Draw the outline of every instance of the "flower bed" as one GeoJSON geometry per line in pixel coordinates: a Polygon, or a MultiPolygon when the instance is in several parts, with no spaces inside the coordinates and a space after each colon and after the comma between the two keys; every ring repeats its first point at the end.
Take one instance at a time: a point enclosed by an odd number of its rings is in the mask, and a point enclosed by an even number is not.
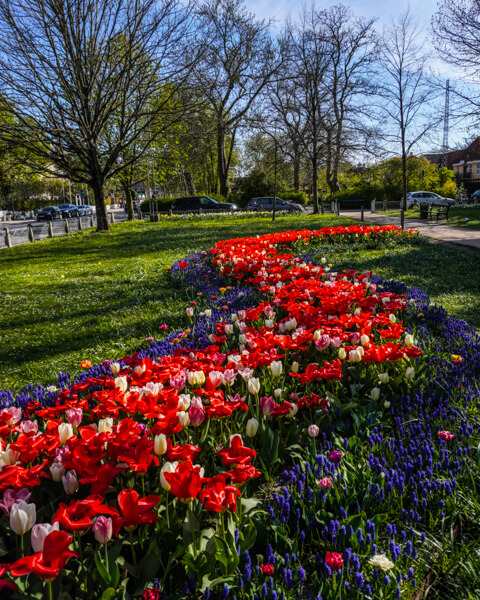
{"type": "Polygon", "coordinates": [[[2,442],[0,481],[4,527],[3,591],[28,598],[40,594],[80,598],[239,597],[245,598],[350,597],[410,597],[416,588],[417,567],[430,530],[441,518],[472,458],[470,438],[476,431],[471,409],[476,403],[480,342],[472,330],[429,303],[426,295],[397,283],[380,281],[369,273],[335,273],[327,263],[328,245],[409,243],[417,234],[392,227],[354,227],[282,233],[222,242],[210,250],[186,258],[172,267],[172,279],[197,296],[185,310],[191,325],[131,356],[86,369],[73,383],[62,376],[59,389],[27,389],[16,399],[4,392],[0,426],[2,442]]]}

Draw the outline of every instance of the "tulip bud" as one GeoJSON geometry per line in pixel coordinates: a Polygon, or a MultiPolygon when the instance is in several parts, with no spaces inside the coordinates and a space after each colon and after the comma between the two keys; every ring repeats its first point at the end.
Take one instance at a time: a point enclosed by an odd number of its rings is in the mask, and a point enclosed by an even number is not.
{"type": "Polygon", "coordinates": [[[339,359],[344,360],[346,357],[346,353],[345,348],[341,347],[338,353],[339,359]]]}
{"type": "Polygon", "coordinates": [[[225,327],[225,334],[228,335],[232,335],[234,330],[232,324],[226,324],[225,327]]]}
{"type": "Polygon", "coordinates": [[[194,312],[194,311],[193,307],[187,307],[186,310],[186,315],[191,318],[193,316],[194,312]]]}
{"type": "Polygon", "coordinates": [[[73,427],[68,423],[61,423],[58,427],[58,434],[61,444],[63,444],[70,438],[74,436],[73,427]]]}
{"type": "Polygon", "coordinates": [[[62,477],[62,481],[66,494],[72,495],[78,490],[79,484],[76,472],[73,470],[71,470],[66,473],[66,475],[62,477]]]}
{"type": "Polygon", "coordinates": [[[408,367],[405,372],[405,376],[406,380],[411,382],[414,379],[415,375],[415,369],[412,367],[408,367]]]}
{"type": "Polygon", "coordinates": [[[266,319],[265,322],[265,326],[270,329],[273,329],[275,324],[274,320],[270,319],[266,319]]]}
{"type": "Polygon", "coordinates": [[[32,548],[35,553],[43,552],[45,538],[53,531],[59,531],[60,524],[57,520],[54,524],[47,523],[39,524],[34,525],[31,531],[31,542],[32,548]]]}
{"type": "Polygon", "coordinates": [[[387,373],[379,373],[378,375],[378,379],[381,384],[387,384],[389,381],[389,374],[387,373]]]}
{"type": "Polygon", "coordinates": [[[259,394],[260,388],[260,380],[257,378],[253,378],[253,377],[248,380],[248,389],[251,394],[255,396],[259,394]]]}
{"type": "Polygon", "coordinates": [[[405,345],[408,347],[410,347],[414,345],[414,339],[412,334],[408,334],[408,332],[405,336],[405,345]]]}
{"type": "Polygon", "coordinates": [[[11,507],[10,518],[10,528],[18,535],[23,535],[32,528],[36,520],[36,506],[32,503],[28,505],[26,501],[20,500],[11,507]]]}
{"type": "Polygon", "coordinates": [[[317,482],[318,487],[323,490],[324,489],[328,489],[333,487],[333,482],[330,477],[325,477],[323,478],[317,482]]]}
{"type": "Polygon", "coordinates": [[[114,380],[115,387],[120,389],[125,392],[128,390],[128,384],[127,379],[124,375],[120,377],[116,377],[114,380]]]}
{"type": "Polygon", "coordinates": [[[134,372],[138,375],[140,375],[146,371],[146,366],[145,364],[135,365],[134,372]]]}
{"type": "Polygon", "coordinates": [[[391,402],[389,401],[385,401],[383,407],[384,405],[385,410],[386,409],[390,408],[391,404],[391,402]]]}
{"type": "Polygon", "coordinates": [[[389,319],[392,324],[395,324],[397,320],[395,314],[391,313],[390,315],[389,313],[389,319]]]}
{"type": "Polygon", "coordinates": [[[369,336],[364,334],[363,334],[360,339],[362,346],[368,346],[370,341],[369,336]]]}
{"type": "Polygon", "coordinates": [[[53,462],[49,469],[52,477],[53,481],[58,482],[60,482],[65,474],[65,468],[61,462],[57,461],[53,462]]]}
{"type": "Polygon", "coordinates": [[[205,419],[205,413],[203,409],[196,406],[191,406],[188,413],[190,422],[192,426],[197,427],[201,425],[205,419]]]}
{"type": "Polygon", "coordinates": [[[376,387],[371,390],[370,396],[373,401],[378,401],[380,396],[380,388],[376,387]]]}
{"type": "Polygon", "coordinates": [[[260,406],[262,414],[267,417],[271,415],[274,409],[274,401],[272,397],[264,397],[260,399],[260,406]]]}
{"type": "Polygon", "coordinates": [[[178,418],[179,424],[182,429],[186,428],[190,423],[189,413],[184,411],[180,411],[176,413],[178,418]]]}
{"type": "Polygon", "coordinates": [[[191,371],[189,372],[188,373],[187,378],[189,385],[194,386],[202,386],[205,381],[205,375],[203,371],[191,371]]]}
{"type": "Polygon", "coordinates": [[[96,540],[100,543],[106,543],[110,541],[112,536],[113,528],[113,522],[111,518],[101,515],[98,516],[92,529],[94,533],[96,540]]]}
{"type": "Polygon", "coordinates": [[[270,369],[274,377],[280,377],[282,373],[283,369],[283,366],[281,361],[273,361],[270,365],[270,369]]]}
{"type": "Polygon", "coordinates": [[[98,423],[98,433],[111,433],[113,430],[113,418],[109,417],[108,417],[104,419],[100,419],[98,423]]]}
{"type": "Polygon", "coordinates": [[[356,363],[361,362],[361,355],[359,352],[359,348],[349,351],[349,357],[348,359],[350,363],[356,363]]]}
{"type": "Polygon", "coordinates": [[[298,373],[299,369],[299,363],[295,361],[293,361],[291,367],[291,371],[294,373],[298,373]]]}
{"type": "Polygon", "coordinates": [[[278,388],[274,390],[274,395],[277,399],[281,397],[283,392],[284,391],[280,388],[278,388]]]}
{"type": "Polygon", "coordinates": [[[67,420],[72,427],[76,428],[81,424],[83,416],[83,412],[81,408],[73,408],[66,411],[67,420]]]}
{"type": "Polygon", "coordinates": [[[320,330],[315,330],[313,336],[313,338],[315,341],[320,339],[321,334],[322,336],[322,331],[320,330]]]}
{"type": "Polygon", "coordinates": [[[205,316],[208,318],[210,318],[212,313],[211,309],[205,309],[205,316]]]}
{"type": "Polygon", "coordinates": [[[118,363],[115,362],[110,364],[110,368],[112,373],[115,377],[117,376],[121,369],[121,367],[119,363],[118,363]]]}
{"type": "Polygon", "coordinates": [[[257,420],[258,419],[252,418],[247,421],[246,428],[246,435],[251,438],[253,438],[256,434],[258,430],[259,424],[257,420]]]}
{"type": "Polygon", "coordinates": [[[239,310],[238,313],[238,318],[242,321],[244,321],[246,317],[246,311],[244,310],[239,310]]]}
{"type": "Polygon", "coordinates": [[[240,334],[239,337],[239,343],[243,345],[245,345],[247,343],[247,339],[245,334],[240,334]]]}
{"type": "Polygon", "coordinates": [[[158,456],[160,456],[166,453],[168,447],[167,444],[167,439],[165,435],[166,434],[160,434],[155,436],[154,441],[154,453],[158,456]]]}

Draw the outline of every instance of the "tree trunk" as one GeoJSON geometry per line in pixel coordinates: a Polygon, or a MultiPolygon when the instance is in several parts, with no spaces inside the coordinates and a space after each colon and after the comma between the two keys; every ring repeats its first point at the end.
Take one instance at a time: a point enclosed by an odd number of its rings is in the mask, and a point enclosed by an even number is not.
{"type": "Polygon", "coordinates": [[[108,220],[107,210],[105,200],[103,184],[101,180],[95,178],[91,185],[94,197],[95,205],[96,209],[97,225],[97,232],[104,231],[110,231],[110,226],[108,220]]]}
{"type": "Polygon", "coordinates": [[[185,182],[187,190],[187,194],[191,196],[195,196],[196,194],[196,190],[194,181],[191,173],[188,169],[184,171],[185,182]]]}
{"type": "Polygon", "coordinates": [[[299,192],[300,186],[300,153],[298,147],[294,147],[293,170],[293,187],[295,192],[299,192]]]}
{"type": "Polygon", "coordinates": [[[319,214],[318,193],[318,162],[317,151],[315,150],[312,157],[312,174],[313,196],[313,210],[314,214],[319,214]]]}
{"type": "Polygon", "coordinates": [[[228,173],[225,142],[226,134],[222,123],[218,121],[217,128],[217,143],[218,165],[218,175],[220,186],[220,194],[225,197],[228,197],[229,191],[228,173]]]}
{"type": "Polygon", "coordinates": [[[135,219],[133,203],[133,196],[131,187],[132,183],[131,179],[127,177],[120,177],[120,181],[124,190],[125,200],[125,206],[127,210],[127,220],[132,221],[135,219]]]}

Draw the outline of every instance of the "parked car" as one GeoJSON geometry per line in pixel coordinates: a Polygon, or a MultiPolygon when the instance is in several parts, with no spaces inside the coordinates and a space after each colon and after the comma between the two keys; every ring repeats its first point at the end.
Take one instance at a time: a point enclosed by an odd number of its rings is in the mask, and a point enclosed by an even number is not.
{"type": "Polygon", "coordinates": [[[93,211],[91,206],[87,205],[78,205],[77,208],[80,216],[88,216],[92,215],[93,211]]]}
{"type": "Polygon", "coordinates": [[[62,212],[58,206],[47,206],[39,210],[36,217],[37,221],[47,220],[60,219],[62,218],[62,212]]]}
{"type": "Polygon", "coordinates": [[[237,205],[231,203],[219,202],[207,196],[193,196],[189,197],[178,198],[172,203],[172,211],[205,210],[228,211],[234,211],[238,210],[237,205]]]}
{"type": "Polygon", "coordinates": [[[62,214],[63,218],[77,217],[79,216],[79,212],[78,207],[72,204],[62,204],[58,206],[62,214]]]}
{"type": "Polygon", "coordinates": [[[470,199],[475,203],[476,203],[480,202],[480,190],[476,190],[471,196],[470,199]]]}
{"type": "MultiPolygon", "coordinates": [[[[247,210],[258,211],[273,211],[273,205],[274,197],[259,197],[257,198],[252,198],[246,208],[247,210]]],[[[299,204],[293,203],[289,201],[278,198],[275,198],[275,207],[276,211],[301,212],[305,212],[304,207],[299,204]]]]}
{"type": "Polygon", "coordinates": [[[415,191],[407,194],[407,209],[419,206],[424,203],[429,204],[435,204],[444,205],[448,204],[452,205],[456,205],[456,201],[453,199],[443,197],[435,193],[427,191],[415,191]]]}

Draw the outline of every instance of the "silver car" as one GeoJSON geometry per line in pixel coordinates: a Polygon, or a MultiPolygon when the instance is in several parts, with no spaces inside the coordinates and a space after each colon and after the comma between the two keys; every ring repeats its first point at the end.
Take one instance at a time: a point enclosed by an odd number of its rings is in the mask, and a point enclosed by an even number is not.
{"type": "Polygon", "coordinates": [[[407,209],[419,206],[424,203],[429,204],[447,205],[448,204],[453,205],[457,204],[455,200],[449,198],[445,198],[433,192],[427,191],[415,191],[407,194],[407,209]]]}

